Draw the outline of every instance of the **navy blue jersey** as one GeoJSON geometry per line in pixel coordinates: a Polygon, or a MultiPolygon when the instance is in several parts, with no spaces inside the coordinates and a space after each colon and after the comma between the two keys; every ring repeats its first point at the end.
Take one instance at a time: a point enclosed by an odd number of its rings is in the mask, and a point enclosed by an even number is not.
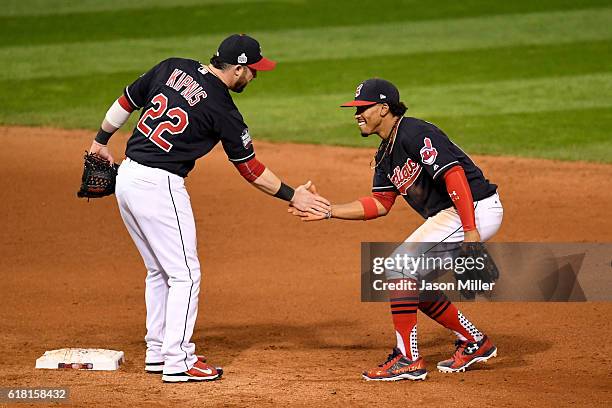
{"type": "Polygon", "coordinates": [[[127,143],[126,156],[143,165],[163,169],[185,178],[193,168],[196,160],[205,155],[220,141],[230,161],[240,163],[251,159],[255,155],[247,125],[233,101],[225,84],[198,62],[190,59],[172,58],[163,61],[125,88],[124,94],[134,109],[142,109],[140,119],[127,143]]]}
{"type": "Polygon", "coordinates": [[[485,179],[483,173],[463,151],[451,141],[444,132],[431,123],[411,117],[402,117],[394,140],[382,141],[375,158],[376,166],[373,181],[373,192],[393,191],[402,195],[409,205],[425,218],[431,217],[440,211],[454,206],[447,192],[443,174],[456,165],[462,165],[475,202],[488,197],[495,193],[497,186],[485,179]]]}

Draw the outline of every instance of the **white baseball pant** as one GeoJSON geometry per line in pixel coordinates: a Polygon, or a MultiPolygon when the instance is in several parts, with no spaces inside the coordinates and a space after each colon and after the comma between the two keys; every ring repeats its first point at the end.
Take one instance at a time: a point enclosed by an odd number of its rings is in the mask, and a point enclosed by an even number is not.
{"type": "Polygon", "coordinates": [[[146,362],[164,362],[164,374],[170,374],[188,371],[196,363],[195,346],[191,341],[197,315],[201,275],[197,251],[196,228],[189,195],[185,188],[183,178],[161,169],[147,167],[126,157],[119,168],[116,186],[116,195],[121,215],[128,231],[141,255],[147,270],[145,296],[147,314],[146,321],[146,362]]]}
{"type": "MultiPolygon", "coordinates": [[[[436,243],[458,243],[463,241],[464,237],[462,222],[455,208],[450,207],[429,218],[418,228],[392,253],[390,257],[407,254],[413,257],[418,257],[422,254],[434,254],[429,250],[436,249],[436,243]]],[[[474,203],[476,226],[483,242],[492,238],[500,228],[503,217],[503,207],[498,192],[489,197],[474,203]]],[[[405,271],[390,268],[385,270],[387,279],[401,279],[407,276],[405,271]]],[[[419,275],[428,274],[429,270],[419,270],[419,275]]],[[[444,254],[436,253],[438,257],[445,258],[444,254]]]]}

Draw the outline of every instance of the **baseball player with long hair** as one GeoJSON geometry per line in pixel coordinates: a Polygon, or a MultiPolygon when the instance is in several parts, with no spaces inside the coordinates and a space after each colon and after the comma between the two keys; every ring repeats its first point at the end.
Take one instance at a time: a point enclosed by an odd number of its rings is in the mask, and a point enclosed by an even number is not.
{"type": "Polygon", "coordinates": [[[197,249],[195,223],[189,196],[184,180],[195,165],[195,160],[207,154],[219,141],[230,160],[245,179],[262,192],[287,201],[301,210],[318,216],[330,210],[330,203],[325,199],[308,191],[311,182],[294,189],[285,184],[269,169],[256,158],[249,130],[229,92],[242,92],[260,71],[270,71],[276,66],[274,62],[262,56],[259,43],[250,36],[234,34],[225,39],[207,65],[189,59],[171,58],[161,62],[125,88],[123,94],[111,106],[89,151],[113,162],[107,144],[112,134],[126,122],[133,111],[142,110],[139,121],[127,143],[125,159],[119,168],[116,183],[116,195],[121,216],[142,257],[147,270],[145,295],[147,314],[145,371],[161,374],[164,382],[205,381],[221,378],[222,369],[206,364],[205,359],[195,354],[195,346],[191,341],[197,314],[201,275],[197,249]]]}
{"type": "MultiPolygon", "coordinates": [[[[399,92],[393,84],[383,79],[367,79],[358,86],[353,100],[341,106],[356,108],[355,117],[362,136],[377,135],[382,139],[372,164],[374,171],[372,195],[344,204],[334,204],[326,215],[309,213],[290,207],[289,212],[307,221],[313,221],[334,218],[345,220],[369,220],[386,215],[391,209],[397,196],[401,195],[426,221],[406,239],[407,245],[418,247],[420,243],[463,242],[477,242],[489,240],[498,230],[502,222],[503,210],[496,185],[490,183],[473,161],[438,128],[431,123],[412,117],[404,117],[407,108],[400,100],[399,92]]],[[[457,335],[456,350],[450,359],[438,363],[437,368],[443,372],[462,372],[473,363],[485,361],[497,355],[497,348],[488,337],[479,330],[439,290],[429,294],[429,299],[420,298],[415,284],[415,289],[389,291],[391,311],[396,334],[396,346],[385,362],[375,368],[362,372],[366,380],[394,381],[403,379],[424,380],[427,374],[424,358],[419,355],[417,340],[417,309],[457,335]]],[[[406,276],[396,271],[386,270],[387,282],[399,282],[406,276]]]]}

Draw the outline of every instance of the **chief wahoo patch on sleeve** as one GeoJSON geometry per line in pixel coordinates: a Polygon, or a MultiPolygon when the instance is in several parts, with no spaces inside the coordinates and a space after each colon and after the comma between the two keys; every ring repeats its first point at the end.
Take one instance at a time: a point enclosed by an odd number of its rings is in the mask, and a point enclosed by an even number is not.
{"type": "Polygon", "coordinates": [[[423,163],[427,165],[430,165],[434,163],[437,157],[438,153],[436,149],[432,146],[431,139],[426,137],[424,140],[424,147],[421,148],[420,151],[421,158],[423,163]]]}

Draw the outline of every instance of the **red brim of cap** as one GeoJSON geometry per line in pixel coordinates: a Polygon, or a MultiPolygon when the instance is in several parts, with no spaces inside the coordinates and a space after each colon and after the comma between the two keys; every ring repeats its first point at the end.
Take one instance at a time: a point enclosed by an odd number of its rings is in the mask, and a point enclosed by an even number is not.
{"type": "Polygon", "coordinates": [[[348,107],[365,106],[377,104],[378,102],[367,101],[359,100],[355,100],[348,102],[341,105],[339,106],[343,107],[348,107]]]}
{"type": "Polygon", "coordinates": [[[248,64],[249,67],[254,69],[258,71],[269,71],[274,69],[276,65],[276,62],[271,60],[264,57],[262,57],[262,59],[257,62],[252,64],[248,64]]]}

